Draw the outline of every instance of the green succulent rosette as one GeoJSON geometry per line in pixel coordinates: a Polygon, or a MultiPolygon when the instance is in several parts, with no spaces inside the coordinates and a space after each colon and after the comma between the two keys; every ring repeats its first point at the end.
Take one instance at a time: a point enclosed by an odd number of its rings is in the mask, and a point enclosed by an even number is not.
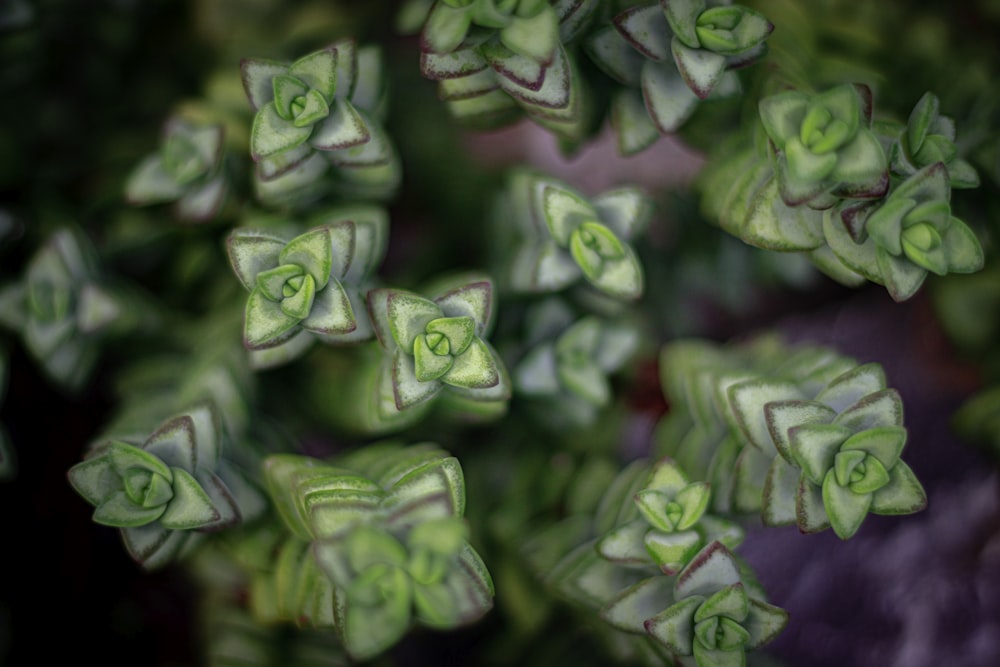
{"type": "Polygon", "coordinates": [[[876,363],[858,366],[834,378],[815,394],[800,385],[773,379],[754,379],[731,384],[727,390],[729,405],[742,433],[757,450],[773,458],[767,468],[760,513],[766,525],[796,524],[802,532],[817,532],[831,526],[839,537],[846,540],[856,533],[867,513],[897,515],[918,512],[926,506],[926,494],[913,473],[900,457],[907,438],[901,400],[895,389],[887,388],[884,373],[876,363]]]}
{"type": "Polygon", "coordinates": [[[476,0],[471,3],[436,2],[423,28],[423,52],[421,56],[421,71],[425,77],[438,82],[438,95],[445,101],[452,115],[471,127],[488,128],[508,124],[526,114],[539,124],[567,141],[579,142],[587,135],[593,107],[573,53],[564,46],[583,30],[599,4],[594,0],[548,2],[544,0],[523,0],[511,2],[476,0]],[[477,27],[478,20],[489,24],[477,27]]]}
{"type": "Polygon", "coordinates": [[[543,65],[550,63],[560,42],[559,27],[559,18],[553,5],[547,0],[440,0],[431,7],[421,34],[421,43],[423,51],[438,54],[452,53],[469,38],[472,32],[488,32],[494,35],[498,42],[514,53],[543,65]]]}
{"type": "Polygon", "coordinates": [[[72,467],[68,474],[70,483],[82,497],[96,508],[92,519],[97,523],[118,528],[129,555],[148,570],[158,568],[187,553],[207,534],[254,519],[264,511],[265,505],[258,491],[221,455],[226,440],[218,414],[211,404],[202,404],[164,422],[143,442],[133,443],[117,439],[99,443],[91,449],[84,461],[72,467]]]}
{"type": "Polygon", "coordinates": [[[387,96],[381,53],[373,47],[359,48],[353,40],[345,39],[301,58],[291,64],[259,59],[244,59],[241,64],[244,89],[255,113],[250,139],[251,156],[257,164],[255,187],[259,198],[267,204],[279,206],[304,205],[321,196],[329,189],[372,199],[384,199],[394,192],[400,182],[400,163],[394,145],[378,120],[385,113],[387,96]],[[324,179],[331,170],[336,178],[324,179]]]}
{"type": "Polygon", "coordinates": [[[87,381],[97,362],[102,343],[110,337],[132,330],[152,317],[150,309],[119,287],[112,285],[100,274],[96,252],[87,238],[75,230],[64,228],[53,233],[29,261],[22,281],[0,288],[0,323],[20,333],[26,349],[50,379],[69,390],[78,390],[87,381]]]}
{"type": "Polygon", "coordinates": [[[632,6],[615,15],[610,25],[592,32],[585,44],[589,56],[602,70],[621,85],[612,102],[612,123],[615,127],[619,148],[625,154],[632,154],[650,146],[660,135],[676,132],[694,112],[701,100],[731,96],[740,93],[741,86],[733,70],[749,65],[765,53],[767,38],[773,29],[772,24],[758,12],[740,5],[702,0],[662,0],[657,4],[632,6]]]}
{"type": "Polygon", "coordinates": [[[626,187],[610,190],[590,199],[563,182],[526,170],[513,171],[495,207],[494,217],[499,233],[510,239],[502,250],[510,289],[522,293],[547,293],[561,291],[583,280],[597,290],[616,299],[629,301],[638,299],[644,290],[644,277],[641,264],[629,241],[644,231],[652,216],[652,204],[639,188],[626,187]],[[509,234],[512,225],[517,234],[509,234]]]}
{"type": "Polygon", "coordinates": [[[939,162],[923,168],[893,188],[887,197],[876,205],[841,208],[825,212],[823,227],[827,242],[838,260],[851,270],[872,281],[885,285],[894,300],[903,301],[913,296],[922,285],[928,274],[971,273],[980,270],[984,263],[983,249],[974,232],[962,221],[951,214],[949,172],[945,164],[939,162]]]}
{"type": "Polygon", "coordinates": [[[647,633],[678,656],[692,656],[698,667],[727,667],[746,664],[746,652],[766,644],[781,632],[787,623],[788,615],[783,609],[765,602],[754,587],[745,582],[736,559],[721,543],[715,542],[705,547],[677,577],[673,590],[674,603],[663,611],[645,620],[644,625],[647,633]]]}
{"type": "Polygon", "coordinates": [[[468,529],[462,518],[465,507],[465,480],[458,460],[429,443],[404,448],[393,442],[371,445],[330,463],[293,455],[275,455],[264,461],[268,490],[286,527],[292,532],[276,562],[255,575],[254,604],[269,618],[284,618],[319,626],[330,625],[337,630],[348,653],[356,660],[369,659],[393,646],[415,624],[446,630],[476,621],[492,608],[493,586],[489,572],[468,541],[468,529]]]}
{"type": "Polygon", "coordinates": [[[613,396],[610,375],[622,368],[638,348],[640,341],[638,328],[628,321],[612,321],[592,316],[574,320],[573,314],[560,300],[553,298],[541,302],[526,315],[529,324],[526,338],[529,348],[513,368],[512,375],[515,394],[531,399],[537,406],[542,421],[556,428],[578,427],[593,423],[601,410],[611,404],[613,396]]]}
{"type": "Polygon", "coordinates": [[[841,199],[878,199],[885,195],[889,185],[888,160],[878,138],[871,129],[872,95],[867,86],[846,84],[814,96],[800,91],[788,91],[769,96],[761,100],[758,106],[763,125],[777,158],[776,172],[779,192],[783,201],[790,206],[808,205],[813,208],[826,209],[841,199]]]}
{"type": "Polygon", "coordinates": [[[391,376],[383,380],[382,386],[391,386],[396,409],[403,412],[424,403],[445,392],[478,402],[502,403],[510,399],[511,387],[507,372],[498,354],[485,339],[492,326],[495,308],[493,284],[489,278],[477,277],[466,282],[464,278],[454,286],[429,299],[408,291],[389,288],[370,290],[367,297],[371,320],[387,360],[382,373],[391,376]]]}
{"type": "Polygon", "coordinates": [[[414,622],[437,629],[448,629],[475,622],[492,607],[493,585],[485,566],[467,541],[467,527],[459,518],[448,518],[425,522],[414,527],[402,541],[385,530],[370,526],[358,527],[339,539],[321,542],[317,547],[316,558],[336,587],[335,611],[337,628],[348,652],[357,659],[367,659],[382,652],[396,643],[414,622]]]}
{"type": "Polygon", "coordinates": [[[940,114],[940,100],[932,92],[926,92],[912,109],[906,125],[882,124],[879,130],[886,131],[893,137],[888,153],[893,174],[905,177],[913,176],[917,171],[938,163],[942,163],[948,168],[949,182],[952,188],[974,188],[979,186],[979,177],[974,167],[967,161],[959,157],[959,150],[956,144],[956,128],[953,119],[940,114]]]}
{"type": "Polygon", "coordinates": [[[224,130],[222,125],[199,125],[191,123],[180,117],[172,117],[165,123],[160,151],[147,157],[131,172],[125,187],[125,197],[132,205],[145,205],[174,202],[176,215],[180,220],[192,222],[205,222],[214,218],[221,209],[229,189],[228,177],[224,166],[224,130]]]}
{"type": "Polygon", "coordinates": [[[646,468],[645,480],[629,499],[634,507],[623,508],[618,517],[618,524],[598,540],[595,547],[601,557],[623,566],[645,568],[653,565],[665,574],[676,574],[707,544],[719,541],[734,549],[743,541],[743,531],[738,525],[726,520],[706,514],[710,499],[710,485],[706,482],[691,482],[686,474],[671,460],[665,458],[646,468]]]}
{"type": "Polygon", "coordinates": [[[303,234],[288,239],[268,229],[237,228],[230,234],[227,244],[231,264],[239,280],[250,292],[245,312],[243,341],[246,348],[256,353],[280,347],[281,351],[257,355],[257,366],[268,366],[287,361],[306,351],[311,337],[332,344],[357,343],[373,338],[374,332],[368,320],[363,297],[387,248],[388,222],[384,211],[371,207],[357,206],[324,211],[311,218],[317,225],[303,234]]]}

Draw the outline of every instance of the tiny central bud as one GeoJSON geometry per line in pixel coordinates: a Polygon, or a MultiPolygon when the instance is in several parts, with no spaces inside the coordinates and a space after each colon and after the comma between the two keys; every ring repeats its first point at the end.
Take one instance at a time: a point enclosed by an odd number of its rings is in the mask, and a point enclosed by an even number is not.
{"type": "Polygon", "coordinates": [[[290,106],[291,111],[294,116],[297,116],[302,113],[306,106],[306,97],[301,95],[294,98],[291,103],[290,106]]]}
{"type": "Polygon", "coordinates": [[[855,483],[859,482],[865,477],[866,469],[865,463],[861,461],[854,469],[851,473],[850,478],[850,482],[855,483]]]}
{"type": "Polygon", "coordinates": [[[598,243],[596,236],[588,230],[583,229],[579,232],[581,240],[585,246],[596,250],[598,243]]]}
{"type": "Polygon", "coordinates": [[[904,229],[903,236],[905,240],[917,248],[924,251],[929,251],[934,249],[941,245],[941,237],[937,230],[929,223],[921,223],[904,229]]]}
{"type": "Polygon", "coordinates": [[[665,508],[665,514],[672,524],[676,526],[679,522],[683,514],[683,507],[675,501],[670,501],[665,508]]]}
{"type": "Polygon", "coordinates": [[[282,288],[282,293],[285,298],[291,297],[298,293],[302,286],[304,281],[304,276],[298,275],[300,276],[295,276],[286,281],[282,288]]]}
{"type": "Polygon", "coordinates": [[[439,332],[434,332],[427,334],[426,339],[427,345],[436,356],[446,356],[450,354],[450,344],[446,336],[439,332]]]}

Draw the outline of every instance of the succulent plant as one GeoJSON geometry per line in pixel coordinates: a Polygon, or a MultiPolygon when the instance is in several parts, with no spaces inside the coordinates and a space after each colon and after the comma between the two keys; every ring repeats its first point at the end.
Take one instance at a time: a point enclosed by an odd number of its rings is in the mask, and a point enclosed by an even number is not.
{"type": "Polygon", "coordinates": [[[511,393],[510,380],[499,356],[484,338],[492,328],[495,307],[492,281],[485,277],[477,277],[439,292],[431,300],[409,291],[385,288],[368,291],[368,306],[373,326],[391,364],[385,367],[391,374],[391,384],[397,410],[403,411],[433,398],[445,390],[476,401],[506,401],[511,393]]]}
{"type": "Polygon", "coordinates": [[[544,65],[551,63],[559,41],[558,15],[548,0],[511,0],[498,2],[494,0],[438,0],[430,10],[421,35],[423,50],[438,54],[452,53],[468,38],[471,29],[494,31],[498,42],[514,53],[544,65]]]}
{"type": "Polygon", "coordinates": [[[646,566],[652,564],[665,574],[674,574],[684,567],[703,546],[719,540],[734,549],[742,542],[743,533],[739,526],[728,521],[706,515],[710,496],[710,485],[706,482],[692,482],[671,459],[663,459],[652,465],[644,485],[632,497],[637,512],[623,512],[622,522],[598,541],[596,548],[601,557],[626,566],[646,566]]]}
{"type": "Polygon", "coordinates": [[[871,280],[885,285],[896,302],[908,299],[920,288],[929,272],[939,275],[950,273],[971,273],[981,269],[984,261],[983,250],[977,237],[965,223],[951,214],[949,173],[944,164],[939,162],[923,168],[892,189],[888,196],[877,205],[826,212],[823,229],[830,247],[838,259],[852,270],[871,280]]]}
{"type": "Polygon", "coordinates": [[[175,211],[180,221],[203,222],[213,219],[221,209],[229,189],[228,176],[224,167],[224,128],[220,125],[196,125],[176,116],[169,119],[164,126],[162,144],[158,153],[146,157],[132,172],[126,184],[126,198],[132,204],[141,205],[176,202],[175,211]]]}
{"type": "Polygon", "coordinates": [[[881,124],[880,130],[890,129],[895,136],[888,152],[893,173],[905,177],[911,176],[921,169],[941,162],[948,168],[949,182],[952,188],[974,188],[979,186],[978,175],[970,163],[958,156],[958,148],[955,143],[956,135],[955,122],[950,118],[939,113],[940,100],[932,92],[926,92],[911,111],[906,125],[892,126],[881,124]]]}
{"type": "Polygon", "coordinates": [[[494,127],[506,124],[520,117],[522,111],[562,138],[577,142],[586,134],[592,107],[572,52],[563,46],[579,34],[597,7],[595,0],[582,2],[531,0],[498,3],[494,0],[476,0],[469,3],[440,0],[431,10],[423,31],[421,69],[424,76],[438,82],[439,96],[446,101],[452,115],[473,126],[494,127]],[[469,29],[470,21],[485,27],[469,29]]]}
{"type": "Polygon", "coordinates": [[[728,401],[742,429],[756,448],[773,457],[763,492],[762,517],[768,526],[795,522],[803,532],[815,532],[831,526],[842,540],[853,536],[869,511],[881,514],[907,514],[922,510],[926,504],[925,492],[908,466],[899,459],[908,434],[902,424],[902,402],[896,390],[887,388],[883,372],[876,364],[858,366],[834,378],[813,397],[799,386],[780,380],[753,380],[732,384],[727,389],[728,401]]]}
{"type": "Polygon", "coordinates": [[[464,478],[457,460],[428,443],[404,449],[394,442],[367,447],[336,461],[336,466],[299,456],[277,455],[265,460],[268,489],[293,537],[281,548],[289,555],[278,560],[275,575],[266,577],[262,605],[273,599],[280,606],[276,617],[307,619],[314,625],[334,624],[348,653],[356,659],[369,659],[394,645],[414,622],[437,628],[451,628],[477,620],[492,607],[493,584],[485,565],[468,542],[467,528],[462,519],[465,502],[464,478]]]}
{"type": "Polygon", "coordinates": [[[628,242],[643,231],[651,218],[652,205],[640,189],[631,187],[610,190],[590,199],[563,182],[528,171],[519,170],[512,173],[494,211],[495,224],[506,230],[512,225],[516,226],[521,240],[511,249],[513,256],[508,265],[510,287],[517,292],[543,293],[560,291],[583,279],[596,289],[617,299],[634,300],[641,296],[644,286],[643,271],[637,255],[628,242]]]}
{"type": "Polygon", "coordinates": [[[29,262],[23,281],[0,288],[0,322],[20,332],[26,349],[53,381],[71,390],[78,389],[85,383],[96,364],[102,341],[110,336],[132,330],[153,316],[147,306],[127,297],[126,293],[101,278],[95,250],[84,236],[68,227],[52,234],[29,262]]]}
{"type": "Polygon", "coordinates": [[[95,522],[120,529],[123,541],[130,555],[148,570],[160,567],[189,551],[206,533],[251,520],[264,509],[262,498],[241,473],[221,458],[225,440],[218,414],[210,404],[202,404],[164,422],[144,441],[138,444],[116,439],[95,444],[84,461],[73,466],[68,473],[70,483],[82,497],[96,508],[93,517],[95,522]]]}
{"type": "Polygon", "coordinates": [[[720,543],[716,542],[705,547],[677,577],[673,592],[676,602],[660,613],[646,620],[644,625],[649,634],[679,656],[693,656],[698,667],[722,667],[746,664],[745,652],[770,642],[787,624],[787,612],[764,601],[743,581],[738,564],[730,552],[720,543]]]}
{"type": "Polygon", "coordinates": [[[694,112],[700,100],[737,94],[742,87],[732,70],[750,64],[764,53],[766,39],[774,27],[759,13],[742,5],[702,0],[661,0],[659,4],[630,6],[613,17],[612,25],[593,32],[586,44],[589,55],[607,74],[624,86],[615,96],[612,103],[613,122],[617,132],[619,149],[627,155],[644,149],[660,136],[677,131],[694,112]]]}
{"type": "Polygon", "coordinates": [[[241,64],[245,91],[255,114],[250,139],[251,156],[257,164],[255,184],[260,198],[275,205],[308,203],[326,192],[327,187],[319,183],[331,167],[336,177],[330,188],[357,192],[370,199],[382,199],[394,193],[400,178],[399,160],[393,144],[377,119],[384,113],[386,95],[380,51],[372,47],[358,47],[354,40],[345,38],[290,64],[258,59],[244,59],[241,64]]]}
{"type": "Polygon", "coordinates": [[[842,198],[857,199],[879,199],[885,194],[889,186],[888,163],[885,153],[871,128],[872,116],[872,95],[868,86],[845,84],[815,96],[799,91],[782,92],[762,99],[759,104],[760,117],[777,157],[777,182],[782,199],[789,207],[804,204],[821,209],[828,208],[842,198]]]}
{"type": "Polygon", "coordinates": [[[300,345],[292,343],[293,338],[307,331],[327,343],[353,343],[371,339],[374,335],[364,307],[363,294],[385,252],[389,224],[384,212],[375,208],[358,206],[321,212],[311,219],[316,226],[290,239],[266,229],[236,228],[228,238],[229,259],[237,276],[250,292],[244,320],[244,345],[250,350],[261,350],[285,345],[290,354],[277,357],[279,363],[306,350],[300,345]]]}
{"type": "Polygon", "coordinates": [[[532,399],[538,403],[543,420],[557,428],[585,425],[594,421],[600,409],[610,405],[612,394],[609,375],[619,370],[635,352],[639,343],[639,333],[630,323],[611,321],[593,316],[587,316],[574,321],[572,313],[557,299],[548,299],[539,303],[526,317],[530,331],[526,338],[531,348],[520,358],[512,373],[515,393],[532,399]]]}

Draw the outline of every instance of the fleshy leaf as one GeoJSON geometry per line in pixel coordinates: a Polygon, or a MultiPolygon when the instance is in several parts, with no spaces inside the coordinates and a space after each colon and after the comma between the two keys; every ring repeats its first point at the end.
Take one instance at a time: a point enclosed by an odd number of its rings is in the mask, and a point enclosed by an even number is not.
{"type": "Polygon", "coordinates": [[[487,279],[477,279],[451,290],[434,298],[434,302],[447,317],[470,317],[475,323],[475,331],[477,336],[484,336],[489,333],[493,323],[494,305],[494,296],[492,282],[487,279]]]}
{"type": "Polygon", "coordinates": [[[905,444],[907,436],[906,428],[892,425],[871,428],[854,435],[847,439],[842,446],[841,451],[861,451],[872,456],[879,461],[886,470],[891,469],[897,462],[905,444]]]}
{"type": "Polygon", "coordinates": [[[98,505],[92,517],[94,522],[112,527],[127,528],[143,526],[154,522],[164,513],[165,507],[161,506],[150,508],[146,508],[131,501],[123,490],[110,495],[98,505]]]}
{"type": "Polygon", "coordinates": [[[680,38],[676,37],[671,42],[671,50],[678,69],[686,84],[699,99],[707,98],[720,81],[726,69],[726,60],[725,56],[703,49],[693,49],[684,45],[680,38]]]}
{"type": "Polygon", "coordinates": [[[316,292],[311,309],[308,314],[300,323],[303,328],[321,334],[336,335],[350,333],[358,329],[358,322],[350,300],[343,287],[336,278],[331,278],[325,288],[316,292]]]}
{"type": "Polygon", "coordinates": [[[174,495],[167,507],[160,520],[164,527],[173,530],[188,530],[204,526],[215,522],[220,518],[220,514],[211,501],[208,495],[197,481],[185,470],[178,468],[173,469],[174,480],[173,487],[174,495]]]}
{"type": "Polygon", "coordinates": [[[768,431],[779,454],[789,463],[793,463],[794,459],[791,450],[791,444],[789,432],[792,428],[807,424],[828,423],[836,417],[836,411],[818,401],[785,400],[769,402],[764,405],[764,413],[768,431]]]}
{"type": "Polygon", "coordinates": [[[422,34],[422,42],[424,49],[436,54],[446,54],[456,50],[465,38],[471,25],[472,15],[469,7],[454,7],[445,2],[436,2],[428,18],[422,34]]]}
{"type": "MultiPolygon", "coordinates": [[[[700,48],[701,45],[696,32],[697,19],[706,9],[706,0],[660,0],[660,4],[671,29],[684,44],[691,48],[700,48]]],[[[685,654],[690,655],[690,651],[685,654]]]]}
{"type": "Polygon", "coordinates": [[[295,148],[305,143],[313,132],[313,127],[298,127],[280,117],[273,102],[270,102],[259,110],[255,117],[251,131],[251,151],[253,159],[257,161],[295,148]]]}
{"type": "Polygon", "coordinates": [[[607,604],[600,612],[601,618],[615,628],[632,633],[640,633],[644,631],[644,622],[654,616],[672,603],[671,579],[664,577],[650,577],[628,588],[607,604]]]}
{"type": "Polygon", "coordinates": [[[558,18],[554,10],[546,6],[533,17],[527,18],[513,17],[510,24],[500,30],[499,35],[501,42],[514,52],[542,63],[551,62],[553,55],[559,44],[559,35],[558,18]]]}
{"type": "Polygon", "coordinates": [[[733,556],[721,542],[713,542],[702,549],[699,553],[684,569],[678,576],[675,586],[675,593],[678,598],[693,596],[710,595],[721,588],[740,582],[741,578],[738,566],[733,556]]]}
{"type": "Polygon", "coordinates": [[[971,273],[981,270],[984,264],[984,255],[982,247],[975,233],[962,221],[953,216],[941,240],[947,261],[947,271],[954,273],[971,273]]]}
{"type": "Polygon", "coordinates": [[[788,432],[792,456],[805,475],[815,484],[822,484],[827,472],[833,468],[835,456],[852,432],[849,428],[835,424],[814,423],[794,427],[788,432]]]}
{"type": "Polygon", "coordinates": [[[677,131],[694,111],[698,103],[698,97],[688,87],[672,62],[662,64],[646,63],[642,70],[642,86],[643,96],[649,115],[663,135],[677,131]]]}
{"type": "Polygon", "coordinates": [[[338,99],[331,105],[329,113],[324,120],[316,124],[309,141],[314,148],[324,151],[332,151],[345,149],[364,144],[371,139],[371,134],[365,120],[348,100],[338,99]]]}
{"type": "MultiPolygon", "coordinates": [[[[442,317],[443,313],[441,308],[433,302],[410,292],[392,290],[388,292],[387,307],[388,323],[393,341],[403,350],[410,352],[417,336],[425,332],[427,325],[433,320],[442,317]]],[[[387,340],[382,342],[387,345],[387,340]]]]}
{"type": "Polygon", "coordinates": [[[645,621],[644,626],[649,635],[672,650],[682,655],[691,655],[694,650],[694,615],[704,598],[699,596],[680,600],[662,612],[645,621]]]}
{"type": "Polygon", "coordinates": [[[286,314],[282,309],[280,304],[270,300],[258,289],[254,289],[251,293],[246,305],[244,331],[244,344],[249,349],[258,349],[273,346],[291,337],[295,332],[300,319],[286,314]]]}
{"type": "Polygon", "coordinates": [[[769,642],[783,630],[788,621],[788,613],[779,607],[751,598],[749,602],[749,610],[747,618],[743,621],[742,625],[749,632],[749,637],[745,646],[749,649],[755,649],[769,642]]]}
{"type": "Polygon", "coordinates": [[[585,222],[591,222],[597,218],[597,212],[592,205],[576,192],[572,190],[553,183],[541,184],[541,193],[542,211],[545,222],[553,238],[562,247],[568,247],[570,243],[572,234],[585,222]]]}
{"type": "Polygon", "coordinates": [[[886,485],[874,492],[872,499],[871,511],[878,514],[887,515],[895,515],[908,514],[919,511],[925,508],[927,504],[927,496],[922,486],[910,468],[904,462],[900,461],[889,470],[889,481],[886,485]]]}
{"type": "Polygon", "coordinates": [[[287,71],[287,65],[282,63],[259,59],[244,59],[241,63],[242,82],[251,105],[255,111],[259,110],[274,99],[274,93],[273,78],[287,71]]]}
{"type": "Polygon", "coordinates": [[[463,388],[476,389],[494,387],[500,382],[500,373],[498,367],[498,361],[487,345],[480,338],[474,338],[465,352],[454,358],[454,365],[442,376],[441,381],[447,384],[463,388]]]}
{"type": "Polygon", "coordinates": [[[439,393],[442,387],[441,380],[420,381],[416,375],[413,357],[403,352],[403,348],[397,348],[393,354],[392,377],[393,392],[397,409],[404,410],[430,399],[439,393]]]}
{"type": "Polygon", "coordinates": [[[703,545],[703,541],[699,533],[693,530],[684,530],[677,532],[666,533],[653,530],[649,530],[642,541],[648,554],[657,564],[665,574],[672,574],[688,563],[703,545]]]}
{"type": "Polygon", "coordinates": [[[338,53],[336,47],[331,46],[324,49],[311,53],[294,62],[288,69],[288,73],[306,83],[311,89],[315,90],[323,96],[327,102],[332,101],[338,84],[337,79],[338,53]]]}
{"type": "Polygon", "coordinates": [[[664,61],[670,59],[670,30],[662,9],[655,5],[632,7],[615,16],[612,22],[616,30],[633,48],[644,56],[656,61],[664,61]]]}
{"type": "Polygon", "coordinates": [[[646,521],[640,519],[625,524],[614,529],[599,540],[596,545],[597,552],[604,558],[625,565],[643,565],[649,563],[649,555],[644,547],[644,539],[650,528],[646,521]]]}
{"type": "Polygon", "coordinates": [[[850,490],[838,484],[834,471],[829,471],[823,482],[822,489],[823,503],[831,525],[840,539],[848,539],[856,533],[867,513],[872,503],[872,494],[856,494],[850,490]]]}

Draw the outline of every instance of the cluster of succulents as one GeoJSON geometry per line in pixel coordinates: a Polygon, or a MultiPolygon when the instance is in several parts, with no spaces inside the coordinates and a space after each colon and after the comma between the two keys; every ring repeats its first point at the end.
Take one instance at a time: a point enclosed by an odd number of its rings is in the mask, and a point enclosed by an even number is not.
{"type": "MultiPolygon", "coordinates": [[[[895,5],[861,9],[849,0],[733,4],[728,0],[406,0],[394,3],[198,3],[162,24],[165,36],[191,21],[192,44],[178,39],[122,97],[111,61],[150,53],[143,43],[168,3],[124,3],[106,16],[54,0],[36,14],[27,1],[0,8],[0,53],[14,65],[0,73],[0,92],[38,108],[37,129],[14,117],[0,126],[0,491],[41,457],[14,441],[39,428],[34,395],[58,395],[52,405],[85,404],[87,430],[57,441],[74,449],[67,487],[101,532],[116,529],[137,571],[186,567],[197,592],[206,665],[311,666],[455,661],[543,665],[557,655],[585,664],[734,666],[747,664],[789,624],[789,613],[769,602],[746,544],[783,525],[848,540],[874,528],[867,515],[907,515],[926,509],[928,492],[902,457],[907,443],[929,437],[905,426],[903,400],[878,363],[860,363],[837,350],[748,332],[739,316],[767,302],[767,316],[788,312],[786,293],[829,277],[848,286],[883,284],[894,301],[906,301],[931,281],[935,312],[960,348],[981,360],[980,373],[954,374],[973,397],[955,416],[956,431],[998,449],[996,274],[999,97],[986,84],[995,66],[933,68],[917,53],[878,46],[905,22],[895,5]],[[521,122],[507,137],[552,140],[552,161],[502,166],[465,149],[491,146],[463,132],[521,122]],[[77,69],[44,40],[78,24],[109,38],[77,69]],[[691,148],[692,183],[669,183],[656,152],[637,156],[666,134],[691,148]],[[483,621],[453,647],[438,634],[483,621]],[[903,80],[910,62],[925,64],[919,82],[903,80]],[[67,114],[70,97],[98,113],[67,114]]],[[[31,652],[0,598],[0,663],[31,652]]],[[[927,38],[928,59],[947,59],[927,38]]]]}
{"type": "Polygon", "coordinates": [[[462,470],[457,460],[430,443],[403,447],[397,443],[381,443],[328,462],[292,454],[274,454],[263,461],[266,489],[280,516],[280,524],[260,527],[229,547],[241,557],[252,583],[250,605],[258,619],[291,620],[305,626],[335,628],[348,655],[361,660],[380,654],[397,642],[414,623],[445,630],[476,621],[492,607],[493,582],[481,558],[469,543],[468,528],[464,521],[465,491],[462,470]],[[265,555],[268,551],[275,553],[273,561],[265,555]]]}
{"type": "Polygon", "coordinates": [[[794,89],[765,97],[758,106],[768,148],[765,152],[748,145],[739,150],[736,157],[707,171],[703,181],[706,214],[726,230],[753,245],[771,250],[805,253],[822,272],[847,285],[856,286],[868,281],[883,284],[896,301],[908,300],[920,289],[928,274],[973,273],[983,268],[984,256],[980,241],[968,225],[951,213],[951,188],[974,188],[980,183],[973,167],[957,153],[954,122],[939,114],[937,97],[927,92],[912,111],[907,123],[873,120],[873,96],[868,86],[845,84],[815,96],[794,89]]]}
{"type": "Polygon", "coordinates": [[[659,450],[677,458],[690,471],[700,471],[713,485],[715,509],[737,513],[758,512],[765,526],[796,524],[802,532],[817,532],[831,527],[842,540],[855,535],[867,513],[908,514],[926,507],[926,494],[909,467],[899,459],[907,438],[900,395],[886,384],[885,374],[877,364],[859,364],[828,349],[807,346],[790,353],[783,345],[767,338],[729,349],[701,341],[678,341],[665,346],[661,358],[664,390],[675,409],[659,427],[659,450]]]}

